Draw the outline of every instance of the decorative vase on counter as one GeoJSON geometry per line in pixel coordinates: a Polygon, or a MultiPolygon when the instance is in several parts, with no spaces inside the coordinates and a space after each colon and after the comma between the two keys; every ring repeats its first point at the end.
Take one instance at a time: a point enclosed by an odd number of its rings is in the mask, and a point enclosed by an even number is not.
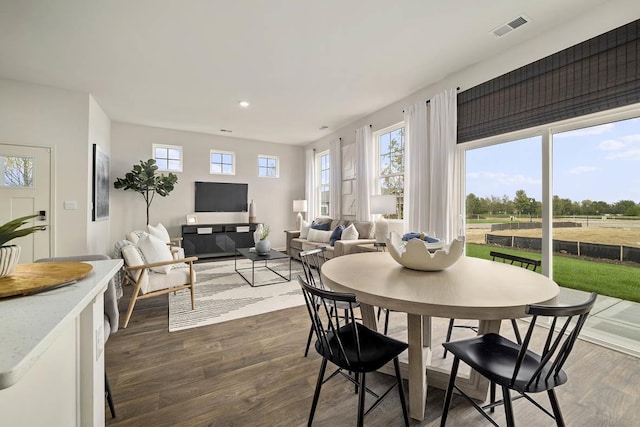
{"type": "Polygon", "coordinates": [[[21,250],[20,246],[14,245],[7,245],[5,246],[0,246],[0,278],[8,276],[12,274],[19,260],[21,250]]]}
{"type": "Polygon", "coordinates": [[[265,255],[271,252],[271,244],[269,240],[265,239],[262,240],[257,241],[255,244],[256,253],[260,255],[265,255]]]}

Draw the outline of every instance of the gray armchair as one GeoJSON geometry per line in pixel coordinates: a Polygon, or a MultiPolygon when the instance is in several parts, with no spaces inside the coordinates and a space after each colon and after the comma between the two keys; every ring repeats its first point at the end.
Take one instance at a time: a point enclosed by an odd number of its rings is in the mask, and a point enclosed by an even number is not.
{"type": "MultiPolygon", "coordinates": [[[[109,282],[104,295],[104,343],[106,343],[110,335],[118,331],[119,323],[118,296],[116,278],[112,278],[109,282]]],[[[79,262],[88,261],[109,260],[110,256],[97,254],[95,255],[86,255],[63,257],[56,257],[39,259],[34,262],[79,262]]],[[[108,403],[112,418],[116,417],[113,400],[105,369],[105,396],[108,403]]]]}

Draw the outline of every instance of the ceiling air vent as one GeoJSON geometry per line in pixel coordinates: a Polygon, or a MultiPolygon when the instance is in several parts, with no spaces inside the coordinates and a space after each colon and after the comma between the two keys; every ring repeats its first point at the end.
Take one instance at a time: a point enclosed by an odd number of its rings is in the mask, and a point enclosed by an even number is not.
{"type": "Polygon", "coordinates": [[[525,15],[521,15],[507,23],[503,24],[491,31],[492,34],[496,37],[501,37],[510,32],[518,28],[531,21],[531,19],[525,15]]]}

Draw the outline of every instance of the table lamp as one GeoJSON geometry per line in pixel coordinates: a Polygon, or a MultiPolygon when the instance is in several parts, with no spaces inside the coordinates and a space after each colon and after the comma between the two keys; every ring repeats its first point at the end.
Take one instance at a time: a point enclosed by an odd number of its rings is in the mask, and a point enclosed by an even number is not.
{"type": "Polygon", "coordinates": [[[396,201],[396,195],[370,195],[370,214],[380,214],[380,216],[375,223],[375,231],[376,243],[385,243],[385,239],[389,237],[388,224],[388,220],[382,215],[389,214],[394,214],[397,212],[396,201]]]}
{"type": "Polygon", "coordinates": [[[296,226],[299,231],[303,218],[302,212],[307,212],[307,200],[293,200],[293,211],[298,213],[296,219],[296,226]]]}

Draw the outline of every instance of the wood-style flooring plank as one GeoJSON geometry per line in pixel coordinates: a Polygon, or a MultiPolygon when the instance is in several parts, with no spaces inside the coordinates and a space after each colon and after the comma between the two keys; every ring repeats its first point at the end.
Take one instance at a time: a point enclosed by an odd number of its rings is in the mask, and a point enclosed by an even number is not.
{"type": "MultiPolygon", "coordinates": [[[[303,357],[310,321],[305,307],[297,307],[224,323],[169,333],[167,296],[137,302],[129,327],[109,337],[106,347],[106,365],[118,417],[112,420],[106,409],[107,426],[270,426],[306,426],[321,357],[311,348],[309,357],[303,357]]],[[[584,341],[578,341],[566,368],[570,381],[556,390],[568,426],[619,427],[635,427],[640,416],[640,360],[584,341]]],[[[357,397],[351,383],[336,377],[323,386],[313,426],[351,426],[356,424],[357,397]]],[[[396,390],[364,420],[367,426],[403,426],[398,394],[396,390]]],[[[488,423],[460,396],[455,395],[447,426],[484,426],[488,423]]],[[[553,421],[525,400],[514,401],[516,424],[524,426],[554,426],[553,421]]],[[[429,387],[425,419],[422,423],[411,419],[411,426],[439,426],[444,391],[429,387]]],[[[452,357],[442,358],[441,343],[448,319],[434,319],[434,363],[449,367],[452,357]]],[[[390,332],[406,339],[406,316],[392,312],[390,332]]],[[[370,386],[381,389],[392,381],[391,377],[375,373],[368,378],[370,386]]],[[[125,312],[131,290],[128,286],[120,305],[121,313],[125,312]]],[[[503,410],[499,407],[495,412],[497,421],[504,424],[503,410]]],[[[455,330],[454,337],[469,337],[469,331],[455,330]]],[[[548,408],[545,394],[535,398],[548,408]]],[[[507,323],[502,332],[508,334],[511,328],[507,323]]]]}

